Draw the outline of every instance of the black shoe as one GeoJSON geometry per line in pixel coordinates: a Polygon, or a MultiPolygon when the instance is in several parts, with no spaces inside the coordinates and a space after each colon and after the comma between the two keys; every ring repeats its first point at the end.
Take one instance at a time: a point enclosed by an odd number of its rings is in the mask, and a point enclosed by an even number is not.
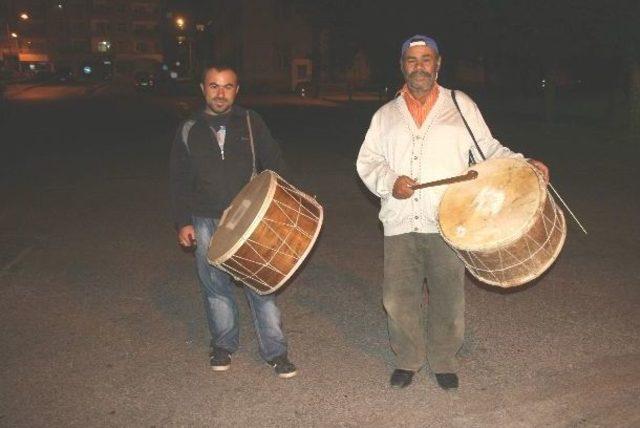
{"type": "Polygon", "coordinates": [[[457,374],[453,373],[436,373],[435,376],[438,384],[441,388],[446,390],[458,388],[459,382],[457,374]]]}
{"type": "Polygon", "coordinates": [[[277,357],[272,360],[267,362],[270,366],[274,368],[275,373],[281,378],[290,378],[296,376],[297,372],[295,365],[289,361],[286,355],[282,355],[277,357]]]}
{"type": "Polygon", "coordinates": [[[210,362],[211,368],[215,371],[225,371],[230,368],[231,360],[230,354],[226,349],[214,347],[210,355],[210,362]]]}
{"type": "Polygon", "coordinates": [[[399,369],[395,369],[392,374],[390,380],[390,385],[394,388],[404,388],[408,386],[412,381],[415,372],[414,371],[399,369]]]}

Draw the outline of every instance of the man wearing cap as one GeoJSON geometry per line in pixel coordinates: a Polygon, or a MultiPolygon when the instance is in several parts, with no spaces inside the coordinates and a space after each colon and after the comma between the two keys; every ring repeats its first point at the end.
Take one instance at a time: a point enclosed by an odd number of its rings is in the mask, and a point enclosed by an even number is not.
{"type": "MultiPolygon", "coordinates": [[[[446,186],[433,187],[414,192],[412,185],[458,175],[467,167],[471,159],[523,156],[503,146],[493,137],[477,106],[466,94],[456,91],[457,109],[451,90],[440,86],[437,81],[442,61],[436,41],[428,36],[415,35],[402,44],[400,65],[406,83],[397,97],[383,106],[374,115],[357,158],[357,171],[366,186],[381,199],[380,219],[384,227],[384,259],[383,304],[387,314],[390,345],[396,356],[396,367],[390,378],[391,387],[402,388],[410,384],[415,373],[428,363],[440,387],[450,389],[458,387],[456,354],[462,345],[464,336],[464,265],[439,235],[436,219],[437,208],[446,186]],[[425,312],[423,295],[425,278],[428,292],[428,301],[425,312]],[[463,121],[464,116],[477,142],[477,147],[463,121]]],[[[548,181],[548,169],[539,161],[529,160],[543,175],[548,181]]]]}

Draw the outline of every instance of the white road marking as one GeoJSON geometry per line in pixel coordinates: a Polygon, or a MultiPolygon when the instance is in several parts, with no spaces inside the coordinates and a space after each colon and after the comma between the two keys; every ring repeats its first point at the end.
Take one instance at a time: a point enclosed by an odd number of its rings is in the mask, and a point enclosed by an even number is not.
{"type": "Polygon", "coordinates": [[[4,274],[10,269],[17,264],[32,251],[33,247],[29,246],[22,250],[14,259],[4,266],[0,272],[0,274],[4,274]]]}

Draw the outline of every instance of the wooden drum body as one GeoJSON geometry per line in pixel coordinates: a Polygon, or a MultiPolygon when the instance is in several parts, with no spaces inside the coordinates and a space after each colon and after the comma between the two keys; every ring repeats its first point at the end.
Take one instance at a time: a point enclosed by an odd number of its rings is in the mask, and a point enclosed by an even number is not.
{"type": "Polygon", "coordinates": [[[543,179],[530,164],[520,159],[503,158],[485,161],[470,168],[478,172],[478,177],[474,180],[453,184],[448,187],[440,203],[438,220],[440,231],[444,239],[456,252],[471,273],[478,279],[486,283],[503,287],[511,287],[521,285],[538,277],[549,267],[560,253],[566,237],[566,223],[562,212],[548,193],[543,179]]]}
{"type": "Polygon", "coordinates": [[[225,212],[212,238],[208,252],[208,262],[226,272],[260,294],[268,294],[274,292],[286,282],[301,264],[310,251],[318,236],[323,220],[323,209],[313,198],[298,190],[273,171],[265,170],[249,182],[234,199],[225,212]]]}

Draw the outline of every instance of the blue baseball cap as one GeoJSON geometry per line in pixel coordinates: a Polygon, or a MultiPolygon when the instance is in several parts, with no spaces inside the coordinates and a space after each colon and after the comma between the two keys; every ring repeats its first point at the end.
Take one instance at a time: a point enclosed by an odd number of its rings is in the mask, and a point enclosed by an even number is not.
{"type": "Polygon", "coordinates": [[[419,45],[431,47],[439,55],[439,50],[436,41],[432,38],[427,36],[421,35],[414,35],[406,40],[402,45],[401,52],[401,58],[403,58],[407,50],[408,49],[413,46],[421,46],[419,45]]]}

